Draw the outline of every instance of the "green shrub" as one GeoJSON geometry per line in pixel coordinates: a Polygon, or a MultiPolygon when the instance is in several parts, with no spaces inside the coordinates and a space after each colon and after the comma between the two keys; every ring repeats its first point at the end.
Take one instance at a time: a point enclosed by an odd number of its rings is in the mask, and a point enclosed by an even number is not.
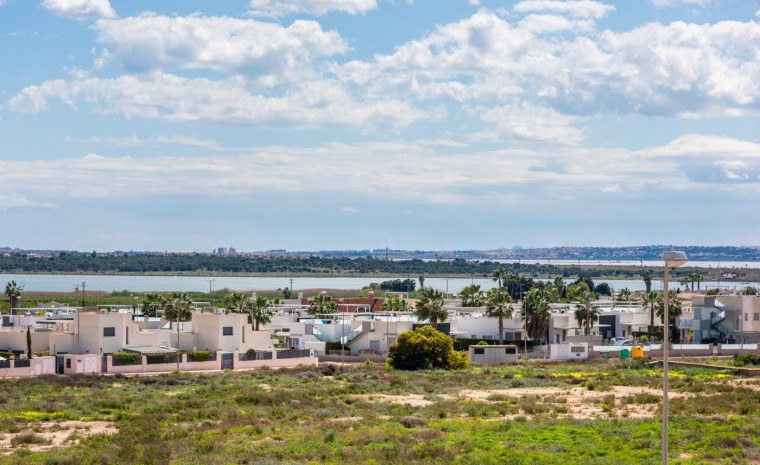
{"type": "Polygon", "coordinates": [[[443,369],[459,369],[467,367],[467,357],[462,353],[454,351],[451,338],[430,326],[424,326],[412,331],[408,331],[399,335],[398,341],[390,346],[388,363],[394,368],[405,370],[432,369],[436,368],[443,369]]]}
{"type": "Polygon", "coordinates": [[[188,356],[188,361],[197,362],[202,362],[214,360],[216,359],[216,353],[211,351],[201,350],[197,351],[186,352],[188,356]]]}
{"type": "Polygon", "coordinates": [[[157,353],[155,354],[149,354],[146,356],[148,365],[149,364],[177,363],[177,353],[157,353]]]}
{"type": "Polygon", "coordinates": [[[141,354],[133,352],[115,352],[111,354],[111,355],[114,366],[133,365],[141,363],[141,354]]]}
{"type": "Polygon", "coordinates": [[[760,356],[752,354],[734,354],[733,360],[734,366],[741,367],[747,365],[760,365],[760,356]]]}

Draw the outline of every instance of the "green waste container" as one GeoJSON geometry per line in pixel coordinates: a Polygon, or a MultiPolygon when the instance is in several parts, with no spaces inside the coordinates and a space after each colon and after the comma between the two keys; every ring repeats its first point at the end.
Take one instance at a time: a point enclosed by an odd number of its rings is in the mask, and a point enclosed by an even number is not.
{"type": "Polygon", "coordinates": [[[631,356],[631,352],[629,349],[625,348],[623,349],[621,349],[619,353],[619,358],[622,359],[629,359],[631,356]]]}
{"type": "Polygon", "coordinates": [[[602,358],[604,359],[608,359],[609,357],[609,352],[605,352],[607,351],[603,352],[602,353],[602,358]]]}

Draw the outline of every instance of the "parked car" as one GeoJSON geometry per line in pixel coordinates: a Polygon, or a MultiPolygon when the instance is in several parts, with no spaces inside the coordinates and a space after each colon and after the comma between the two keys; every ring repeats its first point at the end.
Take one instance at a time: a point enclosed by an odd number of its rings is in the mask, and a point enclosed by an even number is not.
{"type": "Polygon", "coordinates": [[[618,340],[613,343],[613,346],[619,346],[617,347],[628,346],[632,346],[633,344],[633,342],[629,340],[625,339],[621,340],[618,340]]]}
{"type": "Polygon", "coordinates": [[[623,337],[613,337],[609,339],[609,344],[612,345],[619,341],[624,341],[628,340],[627,338],[623,337]]]}

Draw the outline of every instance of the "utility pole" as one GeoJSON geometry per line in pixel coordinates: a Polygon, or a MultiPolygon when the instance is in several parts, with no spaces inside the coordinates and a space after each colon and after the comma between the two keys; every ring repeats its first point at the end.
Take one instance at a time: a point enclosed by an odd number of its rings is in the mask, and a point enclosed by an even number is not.
{"type": "Polygon", "coordinates": [[[85,290],[86,282],[82,282],[82,302],[81,306],[84,307],[85,305],[85,290]]]}

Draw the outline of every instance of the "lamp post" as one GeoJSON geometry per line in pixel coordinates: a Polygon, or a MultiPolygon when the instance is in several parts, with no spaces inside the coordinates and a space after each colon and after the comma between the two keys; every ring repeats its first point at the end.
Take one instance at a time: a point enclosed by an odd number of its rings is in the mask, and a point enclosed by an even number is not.
{"type": "Polygon", "coordinates": [[[664,306],[663,310],[665,324],[663,342],[663,387],[662,430],[662,464],[667,465],[668,461],[668,360],[669,338],[669,300],[668,277],[668,271],[669,267],[680,267],[688,261],[685,253],[681,251],[667,251],[662,253],[662,257],[664,264],[664,279],[663,283],[664,287],[664,306]]]}

